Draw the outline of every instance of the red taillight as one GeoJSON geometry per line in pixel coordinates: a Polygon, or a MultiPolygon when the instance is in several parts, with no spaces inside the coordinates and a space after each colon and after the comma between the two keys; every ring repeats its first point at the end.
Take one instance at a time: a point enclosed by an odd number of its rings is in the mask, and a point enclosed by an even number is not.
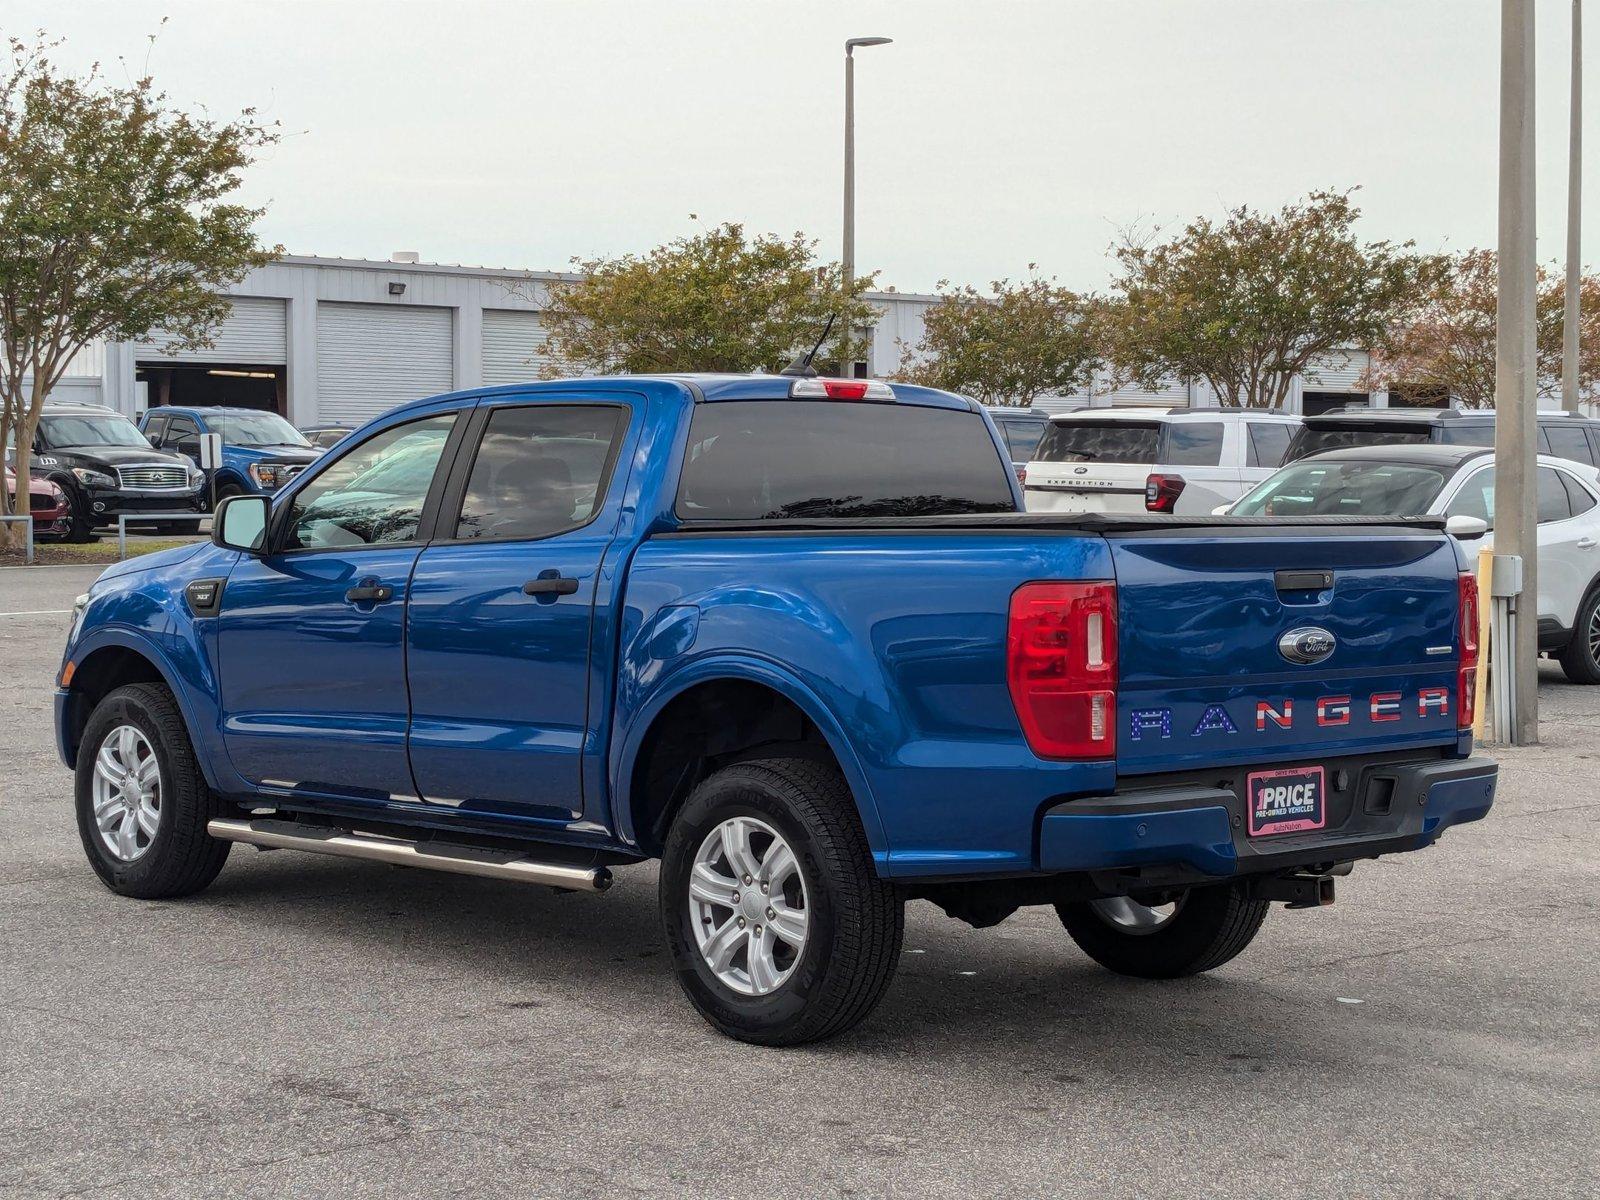
{"type": "Polygon", "coordinates": [[[1458,675],[1457,701],[1458,728],[1467,729],[1473,726],[1475,718],[1476,677],[1479,660],[1479,608],[1478,581],[1473,573],[1463,573],[1458,576],[1460,601],[1460,644],[1461,654],[1458,675]]]}
{"type": "Polygon", "coordinates": [[[828,398],[858,400],[866,397],[868,385],[867,381],[855,382],[823,380],[824,391],[828,398]]]}
{"type": "Polygon", "coordinates": [[[1028,744],[1035,754],[1050,759],[1098,759],[1115,755],[1117,659],[1116,590],[1113,582],[1035,582],[1022,585],[1013,593],[1009,608],[1007,671],[1010,694],[1028,744]]]}
{"type": "Polygon", "coordinates": [[[1178,499],[1185,487],[1185,480],[1180,476],[1155,473],[1147,477],[1145,488],[1145,506],[1148,511],[1154,513],[1173,513],[1178,499]]]}
{"type": "Polygon", "coordinates": [[[1016,476],[1020,485],[1026,486],[1027,476],[1027,468],[1026,464],[1018,464],[1015,468],[1016,476]]]}

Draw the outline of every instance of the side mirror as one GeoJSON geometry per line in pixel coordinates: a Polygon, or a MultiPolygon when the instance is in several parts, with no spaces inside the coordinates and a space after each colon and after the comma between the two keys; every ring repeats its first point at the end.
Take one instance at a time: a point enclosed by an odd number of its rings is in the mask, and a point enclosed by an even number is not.
{"type": "Polygon", "coordinates": [[[1484,519],[1460,514],[1448,516],[1445,528],[1447,533],[1459,539],[1473,539],[1481,537],[1489,531],[1489,525],[1484,519]]]}
{"type": "Polygon", "coordinates": [[[212,542],[219,546],[257,556],[265,554],[265,538],[270,510],[269,497],[250,495],[238,495],[223,500],[214,513],[212,521],[212,542]]]}
{"type": "Polygon", "coordinates": [[[200,439],[195,436],[178,440],[172,448],[178,452],[186,455],[193,459],[198,459],[200,455],[200,439]]]}

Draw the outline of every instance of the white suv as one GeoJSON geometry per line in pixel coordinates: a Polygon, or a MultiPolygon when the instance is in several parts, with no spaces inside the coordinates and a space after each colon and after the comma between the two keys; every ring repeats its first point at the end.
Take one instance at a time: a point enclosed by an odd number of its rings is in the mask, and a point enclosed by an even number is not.
{"type": "Polygon", "coordinates": [[[1029,512],[1150,512],[1200,515],[1234,501],[1277,469],[1300,422],[1297,417],[1261,410],[1153,410],[1146,408],[1086,409],[1053,417],[1025,472],[1025,501],[1029,512]]]}

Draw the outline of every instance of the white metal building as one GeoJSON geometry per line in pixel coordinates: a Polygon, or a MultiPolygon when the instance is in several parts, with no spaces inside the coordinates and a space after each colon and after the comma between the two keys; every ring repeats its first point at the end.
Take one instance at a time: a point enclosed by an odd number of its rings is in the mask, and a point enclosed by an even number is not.
{"type": "MultiPolygon", "coordinates": [[[[100,401],[130,414],[165,403],[233,403],[275,408],[297,425],[362,421],[406,400],[459,388],[536,379],[548,359],[538,310],[548,281],[572,277],[542,272],[420,263],[400,254],[393,262],[287,256],[252,273],[229,291],[234,307],[206,351],[175,352],[157,336],[143,342],[92,347],[76,359],[55,398],[100,401]]],[[[885,291],[869,296],[883,314],[871,337],[865,370],[884,377],[899,368],[903,349],[921,340],[924,314],[938,297],[885,291]]],[[[1324,366],[1315,381],[1297,382],[1288,407],[1293,412],[1368,398],[1354,389],[1365,364],[1365,354],[1353,351],[1324,366]]],[[[1055,404],[1214,405],[1206,390],[1176,382],[1158,391],[1097,388],[1083,396],[1063,398],[1055,404]]]]}

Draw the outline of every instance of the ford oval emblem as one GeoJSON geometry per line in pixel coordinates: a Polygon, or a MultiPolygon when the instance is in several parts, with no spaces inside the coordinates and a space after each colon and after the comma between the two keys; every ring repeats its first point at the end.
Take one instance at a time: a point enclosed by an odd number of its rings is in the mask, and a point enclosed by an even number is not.
{"type": "Polygon", "coordinates": [[[1318,663],[1328,658],[1335,650],[1337,643],[1333,634],[1319,627],[1297,627],[1282,634],[1278,641],[1278,652],[1289,662],[1306,665],[1318,663]]]}
{"type": "Polygon", "coordinates": [[[1088,468],[1084,466],[1079,466],[1074,468],[1074,474],[1082,475],[1087,473],[1088,468]]]}

